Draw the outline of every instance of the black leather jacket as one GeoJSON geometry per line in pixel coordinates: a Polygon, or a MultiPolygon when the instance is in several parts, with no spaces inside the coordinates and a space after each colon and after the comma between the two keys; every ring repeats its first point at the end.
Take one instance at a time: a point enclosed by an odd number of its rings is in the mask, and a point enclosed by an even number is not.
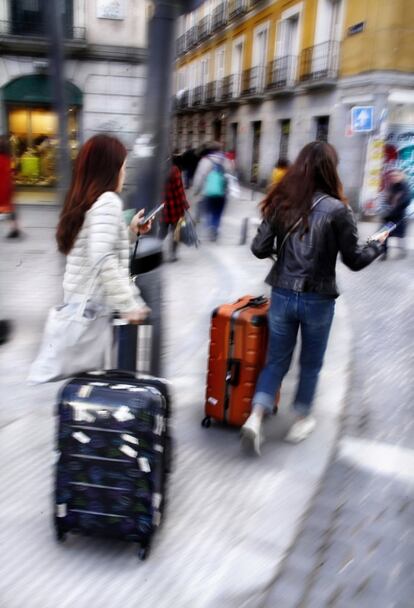
{"type": "MultiPolygon", "coordinates": [[[[327,197],[322,199],[309,215],[309,228],[304,234],[301,225],[289,235],[280,251],[281,245],[286,233],[276,224],[263,220],[253,241],[251,248],[254,255],[262,259],[277,254],[277,259],[265,281],[273,287],[278,287],[300,292],[314,292],[336,298],[339,294],[336,284],[336,276],[335,269],[338,252],[340,252],[343,262],[352,270],[357,271],[363,269],[382,253],[384,247],[376,242],[362,246],[358,245],[358,234],[356,224],[351,210],[340,201],[331,197],[327,197]]],[[[323,194],[317,194],[314,199],[315,202],[323,194]]]]}

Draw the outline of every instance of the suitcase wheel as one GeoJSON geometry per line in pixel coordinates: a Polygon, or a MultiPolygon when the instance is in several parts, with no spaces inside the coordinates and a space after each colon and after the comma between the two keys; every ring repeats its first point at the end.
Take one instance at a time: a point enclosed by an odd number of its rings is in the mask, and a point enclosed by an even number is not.
{"type": "Polygon", "coordinates": [[[148,547],[144,547],[140,546],[137,553],[138,557],[141,561],[143,561],[148,557],[149,551],[148,547]]]}
{"type": "Polygon", "coordinates": [[[207,416],[202,420],[201,425],[204,428],[209,428],[211,425],[211,418],[208,416],[207,416]]]}

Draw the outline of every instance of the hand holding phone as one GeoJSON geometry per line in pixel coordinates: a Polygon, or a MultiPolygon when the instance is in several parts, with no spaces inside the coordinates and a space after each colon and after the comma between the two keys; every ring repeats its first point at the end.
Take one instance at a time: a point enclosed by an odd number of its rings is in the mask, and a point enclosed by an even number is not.
{"type": "Polygon", "coordinates": [[[153,210],[152,210],[138,222],[138,225],[144,225],[155,218],[158,213],[164,208],[165,204],[164,202],[157,207],[153,210]]]}
{"type": "Polygon", "coordinates": [[[368,239],[368,243],[373,241],[377,241],[381,243],[382,244],[393,230],[395,230],[396,226],[396,224],[392,222],[389,222],[383,226],[368,239]]]}

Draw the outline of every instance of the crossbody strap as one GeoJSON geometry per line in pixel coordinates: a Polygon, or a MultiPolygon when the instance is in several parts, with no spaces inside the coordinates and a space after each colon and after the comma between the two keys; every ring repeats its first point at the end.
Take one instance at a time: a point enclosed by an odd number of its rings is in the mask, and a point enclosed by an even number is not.
{"type": "MultiPolygon", "coordinates": [[[[285,244],[287,239],[294,230],[299,226],[303,219],[303,217],[301,217],[288,231],[285,236],[281,244],[278,255],[280,255],[282,249],[285,244]]],[[[328,195],[324,195],[320,197],[311,205],[310,212],[324,199],[328,197],[328,195]]]]}

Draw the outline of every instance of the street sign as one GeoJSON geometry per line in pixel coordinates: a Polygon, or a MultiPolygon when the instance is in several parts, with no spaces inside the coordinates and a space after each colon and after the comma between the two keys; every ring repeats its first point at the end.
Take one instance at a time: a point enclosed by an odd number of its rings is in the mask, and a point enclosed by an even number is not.
{"type": "Polygon", "coordinates": [[[373,130],[374,118],[374,106],[354,106],[351,111],[351,121],[352,131],[355,133],[371,132],[373,130]]]}

